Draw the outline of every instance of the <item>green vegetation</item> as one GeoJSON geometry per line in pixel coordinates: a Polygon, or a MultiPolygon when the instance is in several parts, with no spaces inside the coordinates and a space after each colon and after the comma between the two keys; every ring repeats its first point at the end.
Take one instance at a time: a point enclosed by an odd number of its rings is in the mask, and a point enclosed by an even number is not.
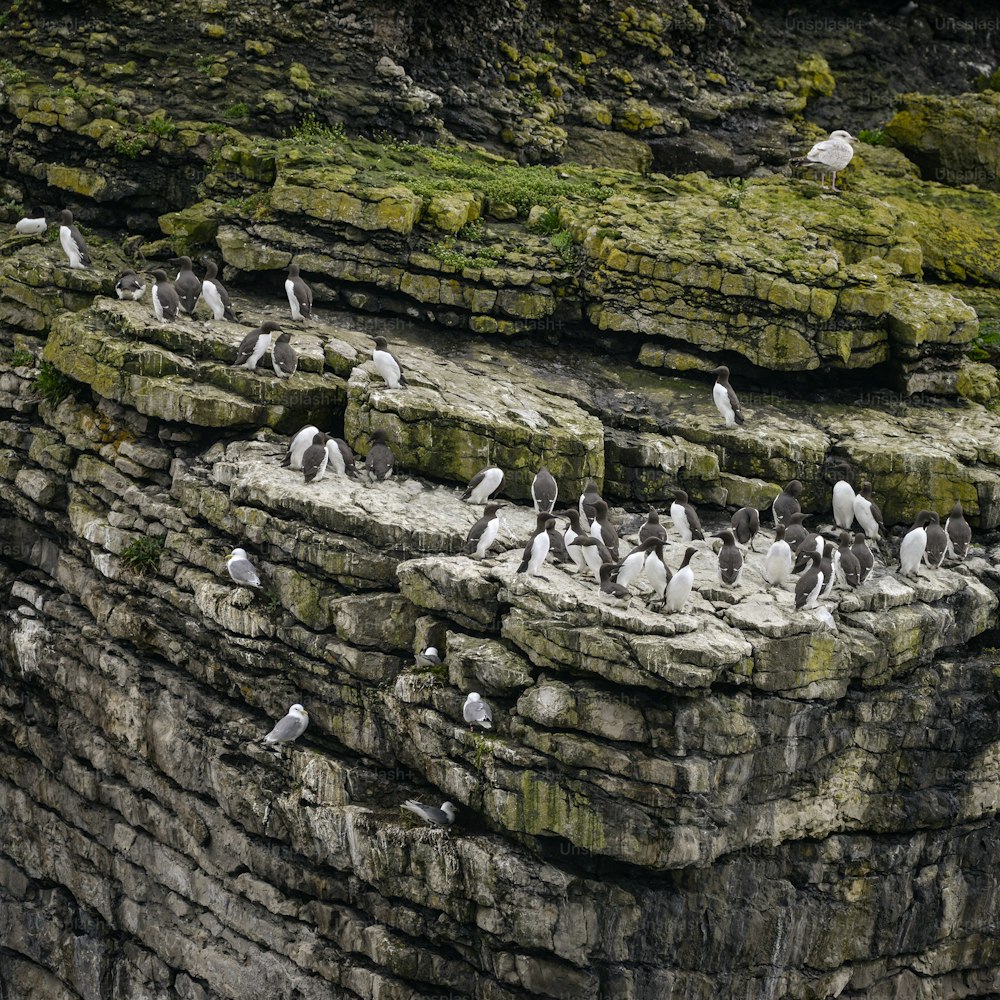
{"type": "Polygon", "coordinates": [[[123,129],[115,136],[112,146],[115,152],[129,159],[135,159],[146,149],[146,141],[145,136],[123,129]]]}
{"type": "Polygon", "coordinates": [[[482,770],[484,762],[490,751],[490,742],[483,734],[475,734],[474,739],[475,753],[474,760],[474,764],[477,770],[482,770]]]}
{"type": "Polygon", "coordinates": [[[483,247],[472,253],[467,253],[457,247],[453,237],[446,237],[445,239],[432,245],[429,249],[429,253],[444,263],[457,269],[474,268],[482,268],[494,266],[502,259],[502,251],[493,247],[483,247]]]}
{"type": "Polygon", "coordinates": [[[529,227],[530,231],[543,234],[553,234],[559,232],[562,228],[558,210],[554,208],[550,208],[543,214],[536,219],[529,227]]]}
{"type": "Polygon", "coordinates": [[[121,559],[131,572],[139,574],[145,574],[157,568],[159,559],[164,547],[163,539],[142,536],[135,539],[126,546],[121,553],[121,559]]]}
{"type": "Polygon", "coordinates": [[[74,381],[65,375],[48,362],[43,362],[34,380],[35,388],[41,398],[51,405],[56,406],[66,398],[75,394],[77,385],[74,381]]]}
{"type": "Polygon", "coordinates": [[[980,323],[979,335],[970,345],[968,356],[974,361],[988,361],[994,364],[1000,355],[1000,324],[996,321],[984,321],[980,323]]]}
{"type": "Polygon", "coordinates": [[[10,363],[13,368],[22,367],[34,364],[34,357],[31,352],[23,349],[15,349],[10,357],[10,363]]]}
{"type": "Polygon", "coordinates": [[[245,119],[249,117],[249,106],[244,102],[239,102],[233,104],[223,112],[223,117],[231,119],[245,119]]]}
{"type": "Polygon", "coordinates": [[[291,138],[298,141],[316,144],[331,144],[343,142],[346,136],[344,125],[340,121],[330,125],[319,122],[311,111],[304,116],[300,123],[291,129],[291,138]]]}
{"type": "Polygon", "coordinates": [[[448,668],[443,662],[414,667],[414,672],[423,675],[431,677],[435,681],[442,684],[448,683],[448,668]]]}
{"type": "Polygon", "coordinates": [[[725,182],[727,190],[719,199],[721,206],[739,210],[743,199],[749,186],[749,180],[741,177],[727,178],[725,182]]]}
{"type": "Polygon", "coordinates": [[[558,253],[564,264],[571,266],[576,263],[578,256],[578,249],[570,233],[564,229],[552,235],[550,243],[558,253]]]}
{"type": "Polygon", "coordinates": [[[543,96],[539,89],[532,83],[518,95],[520,103],[525,107],[533,110],[539,108],[543,100],[543,96]]]}
{"type": "Polygon", "coordinates": [[[458,232],[458,238],[470,242],[481,242],[486,239],[486,233],[484,225],[481,221],[475,221],[467,224],[458,232]]]}
{"type": "Polygon", "coordinates": [[[19,69],[7,57],[0,60],[0,80],[9,85],[12,85],[23,82],[27,79],[28,73],[19,69]]]}
{"type": "Polygon", "coordinates": [[[138,132],[142,134],[154,134],[161,137],[168,138],[172,137],[177,130],[177,126],[169,116],[164,116],[154,115],[147,119],[136,127],[138,132]]]}
{"type": "Polygon", "coordinates": [[[878,146],[886,145],[885,135],[881,128],[873,130],[861,130],[858,135],[859,140],[869,145],[878,146]]]}

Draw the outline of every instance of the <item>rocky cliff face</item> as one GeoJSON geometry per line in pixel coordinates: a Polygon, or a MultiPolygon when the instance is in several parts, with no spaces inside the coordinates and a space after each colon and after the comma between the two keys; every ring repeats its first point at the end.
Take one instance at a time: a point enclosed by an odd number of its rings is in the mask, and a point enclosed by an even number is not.
{"type": "MultiPolygon", "coordinates": [[[[495,5],[487,15],[467,7],[204,2],[151,15],[114,2],[79,14],[63,4],[15,3],[3,22],[0,117],[13,138],[0,152],[7,198],[75,208],[94,250],[95,268],[72,272],[51,239],[0,234],[0,994],[34,1000],[206,1000],[215,997],[661,1000],[666,997],[987,997],[1000,992],[997,658],[1000,467],[995,343],[998,195],[940,167],[996,172],[989,144],[968,149],[954,121],[990,122],[991,96],[911,97],[884,131],[899,148],[861,144],[841,199],[820,196],[814,183],[759,171],[785,162],[806,108],[823,126],[859,104],[879,36],[895,41],[890,82],[919,44],[948,42],[918,79],[924,90],[962,91],[994,41],[913,16],[842,12],[851,32],[740,4],[495,5]],[[643,585],[628,606],[603,602],[588,578],[547,564],[544,580],[515,573],[534,516],[526,502],[538,466],[552,469],[567,507],[594,476],[629,547],[648,505],[683,487],[717,528],[742,504],[765,509],[785,480],[802,479],[804,506],[825,526],[835,477],[872,480],[890,526],[960,499],[979,534],[969,560],[907,581],[880,565],[872,582],[829,601],[834,628],[763,582],[760,542],[736,591],[718,585],[712,549],[699,545],[692,599],[684,614],[657,613],[643,585]],[[157,325],[147,305],[111,298],[116,271],[183,252],[221,262],[243,324],[188,319],[157,325]],[[293,334],[300,369],[289,381],[228,366],[249,323],[284,317],[281,269],[295,259],[317,292],[318,319],[293,334]],[[290,433],[309,421],[345,437],[360,454],[385,430],[402,472],[384,485],[331,476],[314,485],[279,464],[290,433]],[[460,554],[479,509],[460,501],[458,486],[491,461],[504,467],[507,507],[493,560],[460,554]],[[704,373],[721,360],[734,367],[749,422],[720,429],[704,373]],[[306,736],[276,756],[258,740],[294,701],[311,712],[306,736]],[[387,390],[370,362],[371,334],[385,333],[406,367],[410,388],[387,390]],[[451,832],[427,830],[398,806],[407,798],[459,806],[451,832]],[[234,586],[224,556],[244,546],[265,579],[260,593],[234,586]],[[473,689],[495,706],[495,731],[469,733],[460,706],[473,689]],[[516,154],[525,166],[458,145],[400,141],[455,134],[516,154]],[[647,174],[654,159],[753,179],[647,174]],[[433,644],[444,664],[420,667],[414,654],[433,644]]],[[[685,547],[672,534],[666,561],[676,568],[685,547]]]]}

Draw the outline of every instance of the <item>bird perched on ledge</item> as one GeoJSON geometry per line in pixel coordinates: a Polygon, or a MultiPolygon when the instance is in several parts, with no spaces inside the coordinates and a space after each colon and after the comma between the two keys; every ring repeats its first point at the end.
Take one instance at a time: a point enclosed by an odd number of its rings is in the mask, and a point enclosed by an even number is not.
{"type": "Polygon", "coordinates": [[[831,177],[830,191],[837,194],[836,175],[847,167],[853,158],[854,150],[852,144],[858,140],[845,130],[835,130],[830,134],[829,138],[816,143],[803,157],[793,161],[794,165],[805,166],[818,171],[821,177],[821,189],[826,189],[826,178],[831,177]]]}

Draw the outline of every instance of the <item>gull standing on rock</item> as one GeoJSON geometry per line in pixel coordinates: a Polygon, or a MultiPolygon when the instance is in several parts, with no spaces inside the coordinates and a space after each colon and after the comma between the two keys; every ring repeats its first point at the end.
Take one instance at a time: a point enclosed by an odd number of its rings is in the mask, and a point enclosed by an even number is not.
{"type": "Polygon", "coordinates": [[[536,528],[526,545],[523,554],[522,561],[516,572],[520,573],[527,572],[531,575],[541,577],[540,569],[548,554],[550,546],[550,539],[548,533],[549,527],[555,527],[556,522],[547,512],[537,514],[536,528]]]}
{"type": "Polygon", "coordinates": [[[257,571],[248,558],[246,551],[242,548],[235,548],[227,558],[227,567],[232,580],[240,585],[258,588],[261,587],[261,582],[257,571]]]}
{"type": "Polygon", "coordinates": [[[293,742],[303,734],[309,723],[308,713],[301,704],[293,704],[288,712],[263,739],[266,744],[281,744],[293,742]]]}
{"type": "Polygon", "coordinates": [[[385,337],[377,336],[374,339],[375,345],[372,356],[376,370],[390,389],[395,389],[409,387],[399,361],[388,349],[388,343],[385,337]]]}
{"type": "Polygon", "coordinates": [[[440,809],[427,805],[415,800],[408,800],[402,804],[401,808],[408,810],[427,822],[431,827],[446,828],[450,827],[455,820],[457,809],[450,801],[443,802],[440,809]]]}
{"type": "Polygon", "coordinates": [[[547,468],[543,465],[536,474],[531,485],[531,492],[535,513],[552,513],[558,494],[558,484],[547,468]]]}
{"type": "Polygon", "coordinates": [[[854,489],[846,480],[839,480],[833,487],[832,503],[835,522],[839,528],[849,531],[853,524],[855,516],[854,504],[856,496],[854,489]]]}
{"type": "Polygon", "coordinates": [[[483,729],[491,729],[493,716],[492,709],[488,703],[482,700],[480,695],[475,691],[468,695],[463,708],[463,718],[472,731],[476,725],[483,729]]]}
{"type": "Polygon", "coordinates": [[[764,577],[771,586],[785,586],[791,578],[793,562],[791,549],[788,543],[784,538],[786,530],[784,524],[778,524],[776,531],[776,537],[765,556],[764,569],[764,577]]]}
{"type": "Polygon", "coordinates": [[[125,300],[140,301],[145,293],[146,285],[138,276],[134,270],[129,269],[122,272],[115,285],[116,294],[119,300],[125,300]]]}
{"type": "Polygon", "coordinates": [[[87,245],[74,222],[72,213],[68,210],[63,210],[60,215],[61,222],[59,231],[60,243],[69,261],[70,268],[81,269],[91,266],[92,263],[87,245]]]}
{"type": "Polygon", "coordinates": [[[375,481],[383,481],[391,477],[393,473],[394,457],[393,453],[387,442],[386,431],[377,428],[372,435],[372,442],[366,457],[365,468],[370,480],[375,481]]]}
{"type": "Polygon", "coordinates": [[[682,563],[677,572],[672,575],[667,586],[666,591],[663,611],[671,613],[682,612],[689,598],[692,589],[694,577],[693,569],[689,564],[698,551],[695,547],[687,547],[682,563]]]}
{"type": "Polygon", "coordinates": [[[798,498],[803,490],[803,485],[799,480],[795,479],[786,484],[783,490],[775,499],[772,504],[772,515],[775,527],[781,524],[788,525],[790,516],[801,512],[801,507],[798,498]]]}
{"type": "Polygon", "coordinates": [[[826,188],[826,177],[832,177],[830,191],[837,194],[836,179],[837,173],[845,169],[853,158],[854,150],[852,144],[858,140],[845,130],[834,130],[827,139],[817,142],[802,158],[793,162],[797,165],[806,166],[819,172],[821,176],[821,190],[826,188]]]}
{"type": "Polygon", "coordinates": [[[202,291],[202,283],[193,272],[191,259],[186,255],[175,259],[174,263],[178,264],[180,269],[175,280],[174,288],[177,292],[182,310],[189,315],[193,314],[202,291]]]}
{"type": "Polygon", "coordinates": [[[327,435],[318,431],[314,436],[312,444],[306,450],[302,459],[302,468],[305,483],[318,482],[323,479],[329,460],[328,452],[326,447],[327,435]]]}
{"type": "Polygon", "coordinates": [[[504,472],[497,467],[490,466],[473,475],[460,499],[468,501],[474,504],[482,504],[487,502],[498,490],[504,478],[504,472]]]}
{"type": "Polygon", "coordinates": [[[926,525],[931,518],[930,512],[920,511],[917,515],[912,527],[905,535],[900,545],[899,558],[899,574],[905,576],[915,576],[922,560],[927,543],[926,525]]]}
{"type": "Polygon", "coordinates": [[[680,535],[683,542],[688,543],[695,539],[704,540],[704,536],[697,513],[688,501],[688,494],[684,491],[678,490],[675,494],[675,498],[670,507],[670,515],[673,523],[680,535]]]}
{"type": "Polygon", "coordinates": [[[472,527],[468,533],[464,548],[466,554],[479,559],[484,559],[497,536],[499,528],[499,520],[498,511],[502,505],[497,503],[488,503],[483,512],[483,516],[472,527]]]}
{"type": "Polygon", "coordinates": [[[971,529],[965,518],[961,502],[956,501],[946,521],[945,529],[948,536],[948,557],[960,560],[965,560],[972,537],[971,529]]]}
{"type": "Polygon", "coordinates": [[[290,345],[291,332],[282,332],[273,346],[271,356],[273,370],[278,378],[289,378],[296,372],[298,361],[298,355],[290,345]]]}
{"type": "Polygon", "coordinates": [[[173,322],[176,318],[179,305],[178,295],[163,269],[158,269],[151,272],[154,280],[151,296],[154,314],[160,322],[168,321],[173,322]]]}
{"type": "Polygon", "coordinates": [[[712,536],[722,539],[722,547],[718,556],[719,579],[723,585],[735,587],[739,585],[744,563],[742,554],[736,545],[733,531],[725,530],[712,536]]]}
{"type": "Polygon", "coordinates": [[[20,235],[39,235],[46,232],[48,227],[43,211],[38,208],[33,208],[28,214],[17,222],[15,226],[15,231],[20,235]]]}
{"type": "Polygon", "coordinates": [[[313,442],[314,436],[320,433],[318,428],[312,425],[306,425],[295,434],[281,463],[281,467],[288,467],[299,472],[302,468],[302,462],[305,451],[313,442]]]}
{"type": "Polygon", "coordinates": [[[304,321],[311,318],[313,298],[311,289],[300,276],[299,265],[293,263],[286,269],[288,276],[284,284],[291,312],[291,317],[294,322],[304,321]]]}
{"type": "Polygon", "coordinates": [[[718,366],[713,372],[716,376],[716,382],[713,388],[713,399],[717,408],[725,423],[726,428],[734,428],[737,423],[741,424],[745,422],[738,397],[729,382],[730,372],[728,366],[718,366]]]}
{"type": "Polygon", "coordinates": [[[213,260],[207,260],[206,265],[206,273],[201,285],[201,292],[202,296],[213,312],[213,317],[217,322],[224,319],[235,322],[236,318],[232,311],[230,298],[228,292],[219,279],[217,265],[213,260]]]}
{"type": "Polygon", "coordinates": [[[271,346],[273,332],[280,332],[280,327],[277,322],[269,320],[264,322],[257,328],[249,332],[243,339],[238,348],[236,358],[233,363],[233,367],[240,367],[250,370],[255,370],[258,363],[271,346]]]}

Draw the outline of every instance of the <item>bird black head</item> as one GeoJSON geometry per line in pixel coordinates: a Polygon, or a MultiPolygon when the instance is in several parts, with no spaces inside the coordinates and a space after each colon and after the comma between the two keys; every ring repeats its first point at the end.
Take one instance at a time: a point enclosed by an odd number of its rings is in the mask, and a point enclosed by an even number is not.
{"type": "Polygon", "coordinates": [[[272,320],[267,320],[261,324],[260,329],[261,333],[272,333],[280,330],[280,324],[272,320]]]}
{"type": "Polygon", "coordinates": [[[299,265],[292,263],[284,270],[289,274],[290,277],[297,277],[299,274],[299,265]]]}
{"type": "Polygon", "coordinates": [[[157,269],[151,272],[152,276],[157,282],[166,281],[167,277],[166,273],[161,269],[157,269]]]}

